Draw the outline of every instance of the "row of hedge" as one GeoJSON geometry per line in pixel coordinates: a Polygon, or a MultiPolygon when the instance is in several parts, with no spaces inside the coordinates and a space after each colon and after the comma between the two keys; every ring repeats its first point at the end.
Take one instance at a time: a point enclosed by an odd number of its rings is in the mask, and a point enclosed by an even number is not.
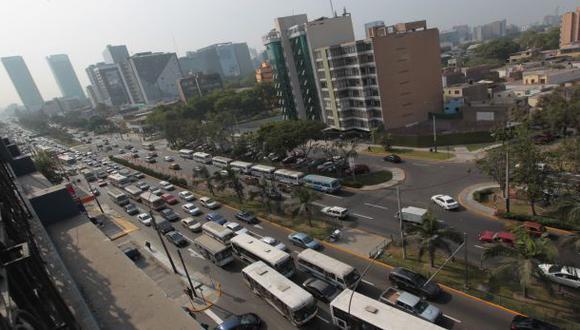
{"type": "Polygon", "coordinates": [[[167,181],[175,185],[183,187],[188,187],[187,180],[177,177],[161,173],[147,167],[135,164],[132,163],[124,159],[111,156],[108,157],[113,161],[130,168],[161,180],[167,181]]]}
{"type": "MultiPolygon", "coordinates": [[[[443,133],[437,135],[437,143],[439,146],[460,145],[492,142],[496,141],[489,131],[483,131],[479,132],[474,132],[452,133],[447,134],[443,133]]],[[[398,146],[421,147],[431,147],[433,144],[433,135],[402,135],[392,134],[392,144],[398,146]]]]}
{"type": "Polygon", "coordinates": [[[565,230],[569,230],[580,231],[580,226],[563,222],[561,219],[554,218],[543,216],[520,214],[510,212],[496,211],[496,216],[507,219],[518,221],[533,221],[542,224],[542,225],[561,229],[565,230]]]}

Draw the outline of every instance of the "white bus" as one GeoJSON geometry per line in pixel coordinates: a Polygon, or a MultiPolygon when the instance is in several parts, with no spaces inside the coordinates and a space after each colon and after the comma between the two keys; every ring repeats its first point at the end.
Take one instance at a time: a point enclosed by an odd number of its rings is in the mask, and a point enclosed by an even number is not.
{"type": "Polygon", "coordinates": [[[209,154],[202,152],[195,152],[193,155],[193,160],[199,162],[206,164],[210,164],[212,161],[212,156],[209,154]]]}
{"type": "Polygon", "coordinates": [[[373,329],[396,330],[404,330],[408,329],[419,330],[425,330],[444,329],[444,328],[403,311],[373,299],[349,289],[344,289],[330,304],[330,308],[332,323],[337,327],[344,330],[351,329],[373,329]]]}
{"type": "Polygon", "coordinates": [[[259,261],[246,266],[242,271],[243,279],[253,292],[260,296],[293,324],[299,326],[304,324],[316,316],[318,309],[316,301],[313,296],[302,288],[267,265],[263,262],[259,261]]]}
{"type": "Polygon", "coordinates": [[[164,208],[165,206],[165,201],[160,197],[156,195],[149,191],[145,192],[144,192],[140,195],[141,203],[146,207],[156,211],[164,208]]]}
{"type": "Polygon", "coordinates": [[[264,177],[270,179],[273,177],[273,174],[276,170],[276,168],[271,166],[263,165],[259,164],[251,167],[251,171],[250,171],[253,176],[260,177],[264,177]]]}
{"type": "Polygon", "coordinates": [[[125,191],[131,199],[135,200],[135,201],[139,202],[141,201],[141,197],[140,197],[143,191],[139,188],[133,185],[129,185],[124,188],[125,191]]]}
{"type": "Polygon", "coordinates": [[[302,172],[295,171],[284,169],[279,169],[274,172],[274,179],[279,182],[280,182],[297,186],[302,184],[302,178],[304,177],[304,173],[302,172]]]}
{"type": "Polygon", "coordinates": [[[343,289],[348,288],[352,288],[360,278],[360,275],[356,269],[351,266],[312,249],[306,249],[297,255],[296,260],[296,268],[302,271],[309,273],[314,276],[327,281],[343,289]]]}
{"type": "Polygon", "coordinates": [[[117,187],[119,188],[123,188],[131,183],[129,179],[127,177],[120,174],[112,174],[108,176],[108,180],[110,181],[112,185],[117,187]]]}
{"type": "Polygon", "coordinates": [[[229,245],[225,245],[205,235],[201,235],[195,239],[194,238],[193,244],[202,255],[207,259],[211,261],[218,266],[222,267],[234,260],[231,247],[229,245]]]}
{"type": "Polygon", "coordinates": [[[234,170],[239,171],[245,174],[249,174],[251,170],[251,169],[254,164],[246,162],[240,161],[234,161],[230,163],[230,167],[234,170]]]}
{"type": "Polygon", "coordinates": [[[330,193],[338,192],[342,188],[339,180],[334,178],[317,175],[306,175],[303,179],[304,186],[323,192],[330,193]]]}
{"type": "Polygon", "coordinates": [[[231,230],[217,223],[209,221],[202,225],[202,232],[208,236],[224,244],[229,244],[232,237],[236,234],[231,230]]]}
{"type": "Polygon", "coordinates": [[[292,257],[287,253],[276,248],[258,239],[247,234],[240,234],[230,239],[230,242],[235,255],[245,262],[250,263],[258,261],[262,261],[282,274],[287,277],[291,277],[294,273],[295,269],[292,257]]]}
{"type": "Polygon", "coordinates": [[[130,202],[128,197],[126,194],[119,190],[114,188],[110,188],[107,193],[111,200],[120,206],[124,206],[130,202]]]}
{"type": "Polygon", "coordinates": [[[182,149],[178,151],[181,158],[193,159],[193,157],[194,151],[192,150],[186,149],[182,149]]]}
{"type": "Polygon", "coordinates": [[[212,164],[217,167],[222,168],[224,168],[228,166],[232,161],[232,159],[226,157],[216,156],[212,158],[212,164]]]}

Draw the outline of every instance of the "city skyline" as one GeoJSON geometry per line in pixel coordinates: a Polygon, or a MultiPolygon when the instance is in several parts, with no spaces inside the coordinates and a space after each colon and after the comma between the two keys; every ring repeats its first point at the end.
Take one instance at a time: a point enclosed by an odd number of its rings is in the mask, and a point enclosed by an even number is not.
{"type": "MultiPolygon", "coordinates": [[[[181,0],[159,1],[137,6],[137,0],[127,0],[121,4],[111,1],[87,1],[80,3],[69,0],[57,0],[42,2],[29,0],[23,1],[8,0],[3,6],[6,18],[0,24],[0,35],[4,43],[0,57],[11,56],[22,56],[28,65],[31,73],[45,99],[62,96],[45,59],[47,55],[58,53],[68,54],[83,88],[90,83],[83,69],[102,60],[102,49],[108,44],[126,44],[133,53],[145,51],[177,52],[180,57],[191,51],[219,42],[247,42],[249,47],[263,49],[261,38],[271,27],[275,17],[304,13],[311,17],[330,16],[331,12],[329,2],[298,0],[281,9],[279,4],[258,0],[247,1],[243,7],[233,6],[227,1],[222,3],[188,2],[181,0]],[[224,20],[216,19],[216,15],[228,18],[224,20]],[[181,10],[188,7],[193,10],[181,10]],[[108,25],[102,26],[105,21],[108,25]]],[[[558,6],[561,13],[575,9],[576,1],[570,0],[549,1],[545,0],[518,0],[510,2],[510,6],[499,11],[490,3],[467,3],[456,0],[424,4],[417,0],[388,6],[378,0],[356,1],[334,1],[334,8],[339,14],[344,6],[352,15],[356,38],[364,37],[363,24],[369,22],[382,19],[387,24],[426,18],[430,26],[444,30],[454,25],[467,24],[474,26],[500,19],[506,18],[509,24],[523,25],[542,20],[543,16],[553,13],[558,6]],[[439,8],[454,8],[443,12],[439,8]]],[[[0,108],[21,102],[5,70],[0,70],[0,108]]],[[[505,3],[494,0],[499,6],[505,3]]]]}

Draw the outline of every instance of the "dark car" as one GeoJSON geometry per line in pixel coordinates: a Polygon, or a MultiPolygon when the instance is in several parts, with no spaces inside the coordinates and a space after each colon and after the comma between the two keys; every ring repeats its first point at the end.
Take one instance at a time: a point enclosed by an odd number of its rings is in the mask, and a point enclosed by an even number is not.
{"type": "Polygon", "coordinates": [[[162,221],[157,221],[157,223],[156,225],[159,230],[162,234],[166,234],[167,233],[175,230],[173,226],[167,221],[165,220],[160,220],[162,221]]]}
{"type": "Polygon", "coordinates": [[[384,157],[383,160],[386,161],[394,163],[401,163],[402,161],[401,157],[395,154],[391,154],[384,157]]]}
{"type": "Polygon", "coordinates": [[[426,284],[427,280],[424,276],[405,268],[399,267],[393,269],[389,275],[390,282],[399,288],[429,299],[435,298],[441,293],[441,289],[436,283],[432,281],[426,284]]]}
{"type": "Polygon", "coordinates": [[[560,328],[554,325],[535,319],[527,317],[520,315],[516,315],[513,319],[511,323],[511,329],[514,330],[559,330],[560,328]]]}
{"type": "Polygon", "coordinates": [[[135,204],[130,203],[126,205],[125,206],[125,212],[130,215],[134,215],[138,213],[139,213],[139,209],[137,208],[135,204]]]}
{"type": "Polygon", "coordinates": [[[256,330],[262,328],[263,322],[257,314],[251,313],[246,313],[248,314],[236,315],[230,317],[220,324],[214,329],[218,330],[256,330]]]}
{"type": "Polygon", "coordinates": [[[188,242],[186,238],[180,233],[176,231],[171,231],[165,234],[165,235],[167,239],[177,247],[183,247],[188,245],[188,242]]]}
{"type": "Polygon", "coordinates": [[[258,222],[256,216],[249,212],[244,210],[242,210],[239,212],[235,214],[236,219],[243,221],[250,224],[253,224],[258,222]]]}
{"type": "Polygon", "coordinates": [[[179,220],[179,217],[177,213],[171,209],[169,208],[165,208],[160,211],[161,216],[166,220],[172,222],[179,220]]]}
{"type": "Polygon", "coordinates": [[[218,213],[214,212],[211,212],[206,215],[206,220],[210,221],[215,222],[221,225],[225,224],[227,221],[223,216],[218,213]]]}
{"type": "Polygon", "coordinates": [[[302,285],[303,287],[317,299],[322,301],[328,303],[334,299],[338,293],[338,291],[336,287],[322,280],[313,277],[306,280],[302,285]]]}

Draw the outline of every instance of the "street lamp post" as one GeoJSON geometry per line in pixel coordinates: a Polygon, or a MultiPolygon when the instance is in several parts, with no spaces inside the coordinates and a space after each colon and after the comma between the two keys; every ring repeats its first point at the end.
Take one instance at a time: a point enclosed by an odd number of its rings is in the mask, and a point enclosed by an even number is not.
{"type": "Polygon", "coordinates": [[[154,228],[154,229],[157,233],[160,241],[169,260],[172,268],[172,269],[176,275],[180,272],[178,272],[170,254],[162,237],[154,217],[151,210],[149,212],[152,220],[152,224],[154,228]]]}

